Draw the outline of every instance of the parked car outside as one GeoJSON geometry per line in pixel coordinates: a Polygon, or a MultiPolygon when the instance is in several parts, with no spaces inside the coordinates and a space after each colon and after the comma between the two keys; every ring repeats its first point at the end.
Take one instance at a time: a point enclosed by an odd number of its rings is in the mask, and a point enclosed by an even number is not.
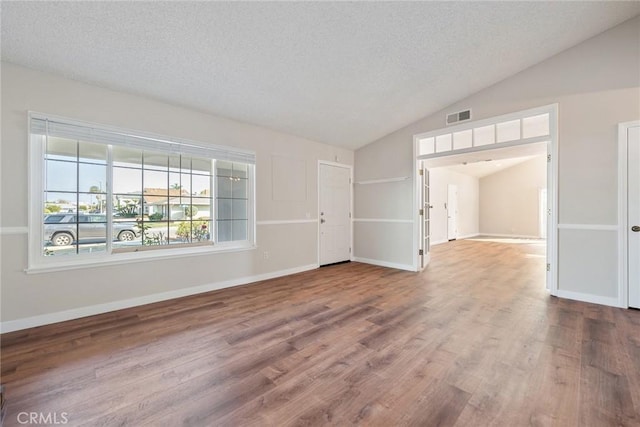
{"type": "MultiPolygon", "coordinates": [[[[65,246],[73,244],[76,240],[100,240],[105,241],[106,235],[106,214],[101,214],[54,213],[45,215],[44,220],[44,237],[45,241],[50,241],[53,246],[65,246]]],[[[126,241],[134,240],[139,235],[134,221],[113,221],[112,226],[113,230],[113,240],[126,241]]]]}

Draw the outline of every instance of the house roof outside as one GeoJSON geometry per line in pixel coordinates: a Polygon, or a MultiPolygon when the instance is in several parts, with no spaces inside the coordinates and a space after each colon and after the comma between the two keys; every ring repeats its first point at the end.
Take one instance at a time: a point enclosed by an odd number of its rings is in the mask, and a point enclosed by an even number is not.
{"type": "MultiPolygon", "coordinates": [[[[201,207],[207,206],[207,207],[211,205],[211,199],[209,198],[194,197],[193,199],[175,198],[170,198],[167,203],[172,206],[179,205],[183,205],[191,199],[191,205],[201,207]]],[[[166,204],[166,198],[164,203],[155,203],[155,205],[166,204]]]]}
{"type": "Polygon", "coordinates": [[[171,189],[161,188],[143,188],[143,198],[145,204],[154,205],[158,205],[167,204],[168,199],[170,198],[177,202],[174,204],[180,204],[180,198],[189,198],[190,196],[189,192],[183,189],[177,189],[169,188],[171,189]]]}

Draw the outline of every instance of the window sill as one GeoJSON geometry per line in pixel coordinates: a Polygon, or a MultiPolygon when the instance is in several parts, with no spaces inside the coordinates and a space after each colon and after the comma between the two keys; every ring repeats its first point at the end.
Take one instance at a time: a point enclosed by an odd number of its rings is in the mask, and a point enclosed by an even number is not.
{"type": "Polygon", "coordinates": [[[221,244],[203,247],[183,248],[117,253],[112,254],[93,259],[71,260],[58,262],[44,263],[33,265],[23,271],[28,274],[36,274],[63,271],[133,263],[198,256],[209,255],[220,253],[225,253],[242,252],[257,249],[256,245],[251,243],[247,243],[242,245],[227,245],[221,244]]]}

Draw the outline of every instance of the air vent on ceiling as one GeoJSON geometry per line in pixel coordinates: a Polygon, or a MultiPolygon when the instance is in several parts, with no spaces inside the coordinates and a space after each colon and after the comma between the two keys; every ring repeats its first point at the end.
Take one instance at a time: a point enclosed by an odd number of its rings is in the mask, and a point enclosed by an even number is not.
{"type": "Polygon", "coordinates": [[[461,111],[454,113],[448,114],[446,117],[446,125],[450,125],[470,120],[471,118],[471,111],[472,110],[469,109],[461,111]]]}

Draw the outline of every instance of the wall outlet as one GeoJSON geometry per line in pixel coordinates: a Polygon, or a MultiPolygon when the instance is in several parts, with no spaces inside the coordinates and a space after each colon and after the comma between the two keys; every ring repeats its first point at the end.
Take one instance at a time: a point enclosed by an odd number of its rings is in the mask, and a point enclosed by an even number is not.
{"type": "Polygon", "coordinates": [[[263,259],[269,259],[269,253],[268,251],[264,251],[263,254],[263,259]]]}

